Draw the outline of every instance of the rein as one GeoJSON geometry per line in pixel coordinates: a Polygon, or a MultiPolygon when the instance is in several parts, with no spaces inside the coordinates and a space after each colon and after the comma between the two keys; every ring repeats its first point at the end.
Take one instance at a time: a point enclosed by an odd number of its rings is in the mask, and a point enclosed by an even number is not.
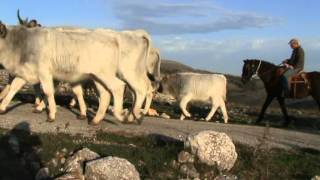
{"type": "MultiPolygon", "coordinates": [[[[259,60],[259,64],[255,72],[252,76],[252,78],[258,78],[260,69],[261,68],[262,60],[259,60]]],[[[261,76],[265,74],[268,73],[274,69],[271,69],[262,73],[260,73],[260,77],[261,76]]],[[[279,66],[283,64],[281,63],[277,65],[275,66],[279,66]]]]}

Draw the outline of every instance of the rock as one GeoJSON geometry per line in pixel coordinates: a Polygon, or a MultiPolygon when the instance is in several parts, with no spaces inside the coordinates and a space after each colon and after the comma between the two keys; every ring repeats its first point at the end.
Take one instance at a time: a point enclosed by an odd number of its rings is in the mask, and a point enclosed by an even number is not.
{"type": "Polygon", "coordinates": [[[320,176],[316,175],[317,176],[315,176],[310,180],[320,180],[320,176]]]}
{"type": "Polygon", "coordinates": [[[84,175],[73,172],[69,173],[67,173],[57,178],[54,179],[56,180],[85,180],[84,175]]]}
{"type": "Polygon", "coordinates": [[[56,159],[54,157],[51,161],[51,163],[53,167],[57,167],[58,163],[56,159]]]}
{"type": "Polygon", "coordinates": [[[188,177],[194,178],[198,178],[200,176],[193,164],[187,163],[189,164],[182,164],[180,167],[180,173],[188,177]]]}
{"type": "Polygon", "coordinates": [[[65,148],[64,148],[60,151],[65,154],[69,151],[65,148]]]}
{"type": "Polygon", "coordinates": [[[170,119],[170,116],[165,113],[163,113],[159,116],[162,118],[166,119],[170,119]]]}
{"type": "Polygon", "coordinates": [[[159,116],[158,112],[154,109],[150,108],[147,113],[148,116],[159,116]]]}
{"type": "Polygon", "coordinates": [[[232,141],[225,133],[221,133],[213,131],[203,131],[193,135],[189,135],[185,141],[185,147],[190,149],[192,154],[199,160],[199,163],[205,164],[209,166],[217,166],[218,171],[227,171],[231,169],[234,165],[237,159],[237,154],[234,145],[232,141]]]}
{"type": "Polygon", "coordinates": [[[66,160],[63,156],[60,160],[60,164],[64,164],[66,161],[66,160]]]}
{"type": "Polygon", "coordinates": [[[49,179],[50,178],[49,169],[46,167],[42,168],[37,172],[37,173],[35,177],[35,180],[42,180],[49,179]]]}
{"type": "Polygon", "coordinates": [[[214,180],[238,180],[238,177],[234,175],[220,175],[216,177],[215,176],[214,180]]]}
{"type": "Polygon", "coordinates": [[[194,156],[189,153],[190,152],[185,151],[181,151],[178,155],[178,162],[181,163],[193,163],[194,161],[194,156]]]}
{"type": "Polygon", "coordinates": [[[72,179],[84,179],[83,172],[84,163],[87,161],[94,160],[100,157],[100,155],[94,152],[87,148],[83,148],[75,153],[65,161],[64,171],[65,173],[64,175],[56,179],[59,179],[57,180],[72,179]]]}
{"type": "Polygon", "coordinates": [[[85,173],[85,178],[88,179],[111,180],[119,179],[124,180],[140,180],[140,178],[139,174],[136,169],[135,166],[125,159],[110,156],[108,157],[102,158],[97,160],[91,161],[86,164],[85,173]]]}

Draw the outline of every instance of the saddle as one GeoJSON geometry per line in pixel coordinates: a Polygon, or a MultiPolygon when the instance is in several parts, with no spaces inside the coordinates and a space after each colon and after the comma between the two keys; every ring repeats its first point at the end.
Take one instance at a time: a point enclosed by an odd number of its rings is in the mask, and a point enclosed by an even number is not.
{"type": "MultiPolygon", "coordinates": [[[[310,84],[308,80],[307,73],[302,71],[297,74],[289,78],[288,80],[290,84],[290,91],[289,98],[296,98],[294,99],[302,98],[306,97],[308,95],[311,88],[310,84]]],[[[276,72],[278,76],[282,76],[286,71],[287,70],[283,67],[279,67],[276,72]]]]}
{"type": "Polygon", "coordinates": [[[299,72],[299,73],[295,75],[290,78],[289,79],[290,86],[291,88],[290,97],[293,98],[302,98],[308,95],[310,90],[311,89],[310,84],[307,77],[307,73],[303,72],[299,72]]]}

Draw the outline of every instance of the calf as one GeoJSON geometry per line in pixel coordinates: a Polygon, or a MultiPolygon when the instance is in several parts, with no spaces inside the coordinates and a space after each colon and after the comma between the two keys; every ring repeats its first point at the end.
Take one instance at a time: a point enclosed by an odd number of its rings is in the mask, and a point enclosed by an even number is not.
{"type": "Polygon", "coordinates": [[[210,101],[212,105],[211,111],[209,113],[206,118],[206,121],[209,121],[213,116],[216,110],[220,107],[223,114],[224,122],[227,123],[228,121],[228,117],[226,108],[225,104],[226,96],[226,91],[227,80],[224,75],[212,74],[185,73],[179,73],[163,77],[160,85],[159,92],[171,96],[179,101],[179,105],[182,111],[181,119],[182,121],[185,117],[191,117],[191,115],[186,109],[188,102],[192,100],[199,101],[210,101]]]}

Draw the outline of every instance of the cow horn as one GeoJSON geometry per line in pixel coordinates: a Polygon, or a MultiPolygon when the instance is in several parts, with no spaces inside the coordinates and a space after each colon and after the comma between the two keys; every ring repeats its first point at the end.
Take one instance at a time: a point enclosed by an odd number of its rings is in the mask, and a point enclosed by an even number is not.
{"type": "Polygon", "coordinates": [[[20,25],[25,25],[27,23],[28,19],[24,20],[21,18],[19,8],[17,11],[17,15],[19,22],[20,25]]]}

